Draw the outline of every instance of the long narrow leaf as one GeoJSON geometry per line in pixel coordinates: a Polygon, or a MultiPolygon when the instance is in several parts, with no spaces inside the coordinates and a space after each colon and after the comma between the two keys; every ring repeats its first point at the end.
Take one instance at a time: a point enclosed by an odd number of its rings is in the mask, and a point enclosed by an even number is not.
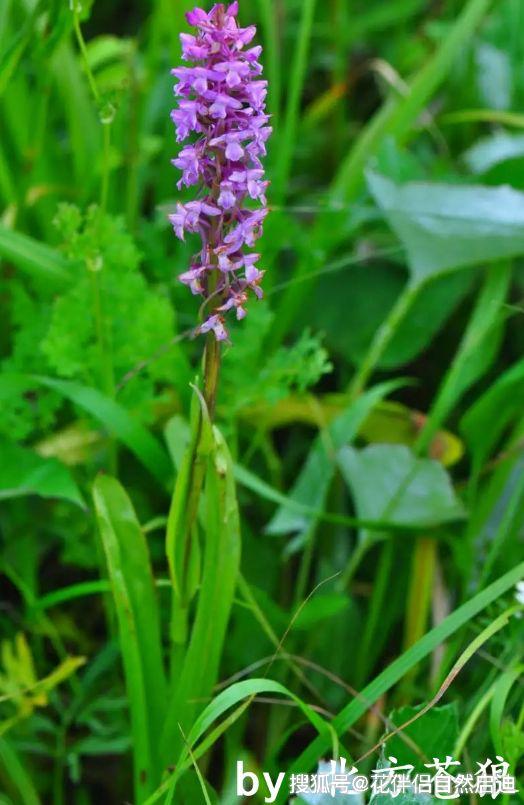
{"type": "Polygon", "coordinates": [[[11,230],[0,224],[0,256],[11,263],[22,271],[40,280],[44,280],[60,287],[66,285],[70,279],[69,265],[65,258],[56,250],[28,236],[11,230]]]}
{"type": "Polygon", "coordinates": [[[138,803],[153,790],[160,774],[158,744],[166,701],[166,684],[162,658],[160,623],[155,589],[147,545],[128,496],[116,480],[107,476],[98,476],[94,486],[94,503],[118,620],[120,642],[132,719],[135,762],[135,790],[138,803]]]}
{"type": "Polygon", "coordinates": [[[41,801],[32,779],[30,772],[25,768],[17,754],[6,738],[1,737],[0,740],[0,765],[3,769],[6,777],[14,787],[19,798],[17,801],[22,805],[40,805],[41,801]]]}
{"type": "Polygon", "coordinates": [[[198,702],[210,695],[217,678],[222,650],[237,580],[240,560],[240,526],[232,461],[226,443],[218,430],[214,429],[214,449],[209,459],[206,480],[205,496],[206,504],[204,565],[194,625],[175,694],[169,705],[163,741],[165,759],[172,762],[174,748],[180,745],[179,723],[186,730],[190,728],[199,709],[198,702]]]}
{"type": "Polygon", "coordinates": [[[164,487],[169,487],[172,474],[171,464],[168,456],[161,443],[124,408],[120,404],[109,398],[96,389],[82,385],[72,381],[60,380],[43,376],[28,376],[27,383],[33,382],[55,390],[85,410],[101,423],[111,435],[120,440],[139,460],[164,487]]]}

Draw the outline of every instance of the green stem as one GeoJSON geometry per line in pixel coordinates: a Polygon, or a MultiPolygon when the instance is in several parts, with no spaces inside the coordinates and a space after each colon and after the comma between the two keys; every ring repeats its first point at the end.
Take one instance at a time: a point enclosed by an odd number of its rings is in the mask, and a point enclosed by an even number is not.
{"type": "Polygon", "coordinates": [[[73,24],[76,37],[82,58],[84,68],[95,102],[98,104],[100,100],[100,94],[93,74],[89,63],[86,44],[82,32],[78,12],[79,10],[77,0],[72,0],[71,4],[71,8],[73,15],[73,24]]]}
{"type": "MultiPolygon", "coordinates": [[[[100,284],[99,270],[88,269],[90,274],[91,282],[92,312],[95,328],[99,358],[100,376],[101,387],[108,398],[114,399],[116,391],[111,346],[104,309],[100,284]]],[[[115,440],[111,438],[109,446],[111,472],[116,475],[117,463],[117,448],[115,440]]]]}
{"type": "Polygon", "coordinates": [[[416,300],[422,287],[422,282],[410,281],[403,290],[393,306],[385,320],[378,329],[365,357],[352,381],[349,391],[352,397],[356,397],[361,394],[396,332],[399,325],[404,319],[416,300]]]}
{"type": "Polygon", "coordinates": [[[369,669],[373,666],[374,657],[370,657],[371,650],[377,627],[380,621],[383,605],[390,580],[395,550],[393,541],[389,540],[383,547],[374,584],[369,614],[366,623],[362,642],[358,654],[356,668],[357,689],[359,688],[367,676],[369,669]]]}
{"type": "Polygon", "coordinates": [[[477,703],[467,720],[458,737],[453,752],[453,757],[458,760],[461,756],[468,740],[476,726],[477,723],[493,697],[499,679],[497,677],[492,684],[477,703]]]}
{"type": "Polygon", "coordinates": [[[412,560],[412,568],[410,576],[410,584],[408,593],[404,640],[404,651],[420,639],[424,633],[430,609],[437,549],[437,543],[435,539],[424,537],[419,537],[416,542],[412,560]]]}
{"type": "Polygon", "coordinates": [[[341,577],[337,586],[342,591],[347,590],[357,570],[368,551],[379,539],[368,533],[365,538],[358,541],[358,542],[341,577]]]}
{"type": "Polygon", "coordinates": [[[107,203],[109,188],[110,160],[111,126],[109,123],[102,123],[103,137],[103,151],[102,176],[100,198],[100,209],[101,215],[104,215],[107,209],[107,203]]]}
{"type": "Polygon", "coordinates": [[[218,384],[220,365],[220,345],[213,332],[210,332],[207,337],[205,349],[204,362],[204,395],[210,419],[213,420],[216,406],[216,399],[218,384]]]}
{"type": "Polygon", "coordinates": [[[62,725],[58,730],[56,740],[53,776],[53,801],[54,805],[63,805],[64,801],[64,765],[65,743],[65,729],[62,725]]]}

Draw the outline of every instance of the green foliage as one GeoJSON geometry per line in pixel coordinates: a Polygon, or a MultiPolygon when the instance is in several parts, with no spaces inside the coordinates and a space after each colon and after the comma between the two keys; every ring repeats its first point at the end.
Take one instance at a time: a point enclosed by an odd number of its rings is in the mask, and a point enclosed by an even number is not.
{"type": "Polygon", "coordinates": [[[0,500],[15,497],[34,494],[47,498],[61,498],[83,506],[82,496],[71,475],[65,467],[55,459],[41,458],[33,452],[1,438],[0,445],[2,457],[2,464],[0,468],[0,500]]]}
{"type": "Polygon", "coordinates": [[[461,186],[430,184],[420,182],[397,186],[386,178],[374,173],[368,173],[368,182],[371,191],[399,237],[405,245],[413,282],[423,282],[434,276],[450,270],[519,255],[524,247],[522,224],[524,220],[524,195],[508,187],[492,188],[477,186],[461,186]]]}
{"type": "MultiPolygon", "coordinates": [[[[195,0],[108,1],[4,0],[0,5],[0,530],[2,560],[0,801],[25,805],[133,801],[137,805],[235,802],[235,763],[241,758],[252,771],[311,773],[336,755],[357,760],[387,736],[386,744],[360,763],[364,772],[395,757],[410,764],[456,752],[464,767],[501,753],[518,773],[522,765],[522,619],[513,588],[523,578],[524,474],[523,290],[524,131],[524,10],[519,0],[441,0],[436,15],[423,0],[260,0],[240,3],[241,25],[257,24],[274,131],[266,160],[270,212],[260,244],[265,300],[250,302],[247,318],[232,325],[232,343],[222,346],[218,397],[212,422],[202,394],[204,338],[193,338],[199,303],[176,278],[190,264],[192,245],[176,241],[166,218],[177,202],[194,196],[176,189],[170,69],[180,63],[180,39],[195,0]]],[[[412,805],[429,801],[408,792],[394,802],[412,805]]],[[[278,802],[290,799],[286,780],[278,802]]]]}
{"type": "Polygon", "coordinates": [[[422,529],[429,528],[465,517],[465,511],[454,491],[447,473],[438,462],[427,459],[419,459],[406,447],[399,445],[372,445],[360,451],[345,446],[338,454],[339,465],[345,479],[352,489],[357,511],[362,519],[391,521],[404,526],[418,524],[422,529]]]}
{"type": "MultiPolygon", "coordinates": [[[[403,728],[402,734],[393,735],[384,746],[383,754],[396,757],[399,765],[407,764],[414,765],[415,773],[427,771],[423,763],[431,763],[434,758],[444,759],[453,755],[459,732],[458,716],[456,704],[450,704],[439,707],[435,707],[424,714],[410,725],[403,728]],[[415,761],[413,750],[414,746],[422,755],[415,761]]],[[[413,719],[423,709],[421,705],[417,707],[402,707],[390,714],[389,719],[394,728],[400,727],[413,719]]]]}
{"type": "Polygon", "coordinates": [[[250,317],[234,336],[234,345],[226,354],[224,358],[223,374],[224,378],[222,400],[224,407],[231,415],[235,415],[242,409],[263,401],[271,404],[275,404],[294,392],[303,393],[316,385],[323,376],[330,373],[333,368],[320,336],[306,329],[291,346],[278,348],[268,359],[264,359],[265,342],[274,321],[274,315],[264,304],[259,304],[250,311],[250,317]],[[259,364],[260,370],[254,378],[245,371],[247,365],[255,366],[259,364]]]}
{"type": "Polygon", "coordinates": [[[128,688],[133,730],[133,739],[135,758],[135,790],[139,799],[152,791],[159,771],[158,742],[165,704],[166,686],[163,665],[159,617],[153,579],[146,542],[129,500],[117,481],[108,477],[98,477],[94,490],[94,498],[102,543],[112,588],[119,627],[120,644],[128,688]]]}
{"type": "MultiPolygon", "coordinates": [[[[48,304],[22,286],[15,286],[12,292],[11,311],[13,330],[12,355],[3,362],[5,371],[45,372],[101,388],[104,384],[104,373],[100,355],[101,328],[105,328],[114,381],[124,383],[118,391],[119,400],[146,422],[153,421],[155,410],[165,393],[156,391],[160,385],[175,379],[184,394],[184,377],[188,378],[186,361],[176,346],[170,348],[175,324],[173,310],[165,291],[150,286],[139,269],[140,255],[132,239],[125,230],[122,219],[101,215],[97,207],[92,207],[84,214],[73,205],[61,205],[54,221],[63,239],[62,252],[67,261],[68,287],[48,304]],[[127,380],[126,375],[139,367],[140,371],[127,380]],[[100,284],[97,290],[93,285],[94,281],[100,284]]],[[[60,401],[55,394],[40,394],[34,404],[15,398],[6,407],[5,418],[2,423],[7,432],[23,439],[56,424],[60,401]]]]}

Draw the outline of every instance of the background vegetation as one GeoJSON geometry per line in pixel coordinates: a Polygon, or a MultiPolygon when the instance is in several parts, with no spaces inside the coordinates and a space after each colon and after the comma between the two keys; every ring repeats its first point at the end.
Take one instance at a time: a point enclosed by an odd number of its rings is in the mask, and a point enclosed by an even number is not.
{"type": "MultiPolygon", "coordinates": [[[[174,555],[169,576],[165,534],[174,478],[181,477],[203,341],[189,338],[198,309],[177,278],[192,252],[171,233],[166,215],[177,199],[170,68],[178,63],[187,0],[3,0],[0,4],[0,400],[0,521],[2,592],[0,699],[0,799],[1,803],[234,802],[234,763],[242,758],[251,769],[311,771],[335,750],[357,760],[393,729],[419,712],[420,718],[387,745],[386,753],[410,760],[455,754],[468,770],[499,753],[522,772],[524,713],[522,693],[523,622],[514,609],[514,586],[524,574],[524,372],[522,315],[524,234],[524,9],[520,0],[241,0],[241,21],[260,25],[274,132],[268,159],[270,213],[263,242],[266,299],[252,306],[224,351],[217,421],[233,459],[218,436],[210,437],[206,494],[194,543],[205,555],[181,575],[174,555]],[[171,618],[172,600],[186,619],[171,618]]],[[[379,761],[379,749],[359,765],[365,770],[379,761]]]]}

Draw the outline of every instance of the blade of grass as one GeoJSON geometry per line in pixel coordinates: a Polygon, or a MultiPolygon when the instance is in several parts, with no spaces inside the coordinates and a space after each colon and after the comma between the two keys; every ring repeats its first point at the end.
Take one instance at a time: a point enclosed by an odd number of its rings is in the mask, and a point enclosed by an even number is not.
{"type": "Polygon", "coordinates": [[[380,742],[370,749],[355,762],[359,763],[375,752],[389,739],[401,732],[431,710],[440,700],[463,668],[480,648],[494,635],[506,626],[512,617],[522,610],[522,607],[514,606],[504,612],[492,622],[474,639],[470,643],[455,663],[437,692],[413,717],[406,721],[382,738],[380,742]]]}
{"type": "Polygon", "coordinates": [[[439,119],[439,124],[457,124],[483,122],[491,124],[497,124],[520,129],[524,127],[524,115],[516,112],[494,109],[470,109],[444,114],[439,119]]]}
{"type": "Polygon", "coordinates": [[[500,321],[503,306],[507,295],[512,273],[510,263],[495,266],[488,271],[476,305],[456,355],[445,377],[424,427],[419,436],[416,446],[418,452],[423,454],[427,451],[437,432],[451,412],[458,401],[471,384],[477,380],[489,367],[486,355],[493,338],[493,330],[500,321]]]}
{"type": "MultiPolygon", "coordinates": [[[[101,595],[111,591],[111,586],[109,581],[100,579],[86,582],[81,582],[56,590],[44,595],[32,602],[32,608],[37,611],[49,609],[67,602],[81,598],[96,595],[101,595]]],[[[169,579],[155,579],[154,582],[157,589],[167,589],[171,587],[171,583],[169,579]]]]}
{"type": "Polygon", "coordinates": [[[4,770],[6,776],[11,782],[20,798],[18,801],[21,805],[40,805],[41,800],[32,780],[31,774],[25,768],[17,754],[8,741],[4,738],[0,737],[0,763],[4,770]]]}
{"type": "MultiPolygon", "coordinates": [[[[423,659],[432,653],[434,649],[442,643],[490,604],[509,590],[524,577],[524,561],[483,590],[456,610],[380,673],[361,693],[361,697],[352,701],[342,709],[332,722],[339,736],[345,733],[366,711],[374,703],[423,659]]],[[[325,737],[319,737],[308,746],[295,761],[288,773],[304,773],[315,766],[321,756],[329,747],[325,737]]],[[[279,798],[276,803],[282,803],[283,799],[279,798]]]]}
{"type": "Polygon", "coordinates": [[[281,97],[281,65],[278,34],[277,13],[273,0],[258,0],[259,13],[261,18],[264,40],[265,63],[266,67],[268,82],[268,105],[269,111],[272,116],[277,116],[280,109],[281,97]]]}
{"type": "Polygon", "coordinates": [[[300,23],[296,44],[295,55],[291,70],[291,76],[289,84],[289,91],[282,132],[277,138],[277,153],[272,192],[272,198],[279,204],[286,195],[293,153],[296,143],[300,111],[300,105],[308,64],[308,56],[313,28],[316,0],[303,0],[300,23]]]}
{"type": "Polygon", "coordinates": [[[55,51],[50,67],[68,124],[70,147],[70,154],[73,165],[74,186],[77,194],[80,188],[80,202],[89,197],[93,186],[97,180],[97,171],[92,169],[97,165],[98,155],[100,151],[101,133],[96,111],[91,101],[86,83],[80,69],[79,62],[69,42],[63,42],[55,51]]]}
{"type": "Polygon", "coordinates": [[[393,94],[366,127],[340,168],[332,185],[330,195],[331,201],[352,201],[362,185],[364,169],[369,158],[375,152],[385,136],[393,136],[401,142],[406,138],[418,116],[451,69],[453,62],[484,17],[493,0],[469,0],[437,50],[415,77],[409,85],[409,92],[403,97],[393,94]]]}
{"type": "MultiPolygon", "coordinates": [[[[245,710],[258,694],[269,693],[282,695],[296,704],[320,735],[326,735],[329,744],[329,736],[334,737],[329,725],[304,701],[278,682],[270,679],[249,679],[232,685],[216,696],[197,719],[187,737],[185,746],[182,750],[173,775],[161,785],[153,795],[145,801],[142,805],[154,805],[166,793],[172,794],[181,776],[192,764],[192,759],[188,757],[188,748],[193,748],[197,742],[216,721],[226,712],[240,703],[243,703],[225,720],[227,724],[233,723],[245,710]]],[[[193,752],[193,759],[197,759],[212,746],[224,731],[222,721],[193,752]]]]}

